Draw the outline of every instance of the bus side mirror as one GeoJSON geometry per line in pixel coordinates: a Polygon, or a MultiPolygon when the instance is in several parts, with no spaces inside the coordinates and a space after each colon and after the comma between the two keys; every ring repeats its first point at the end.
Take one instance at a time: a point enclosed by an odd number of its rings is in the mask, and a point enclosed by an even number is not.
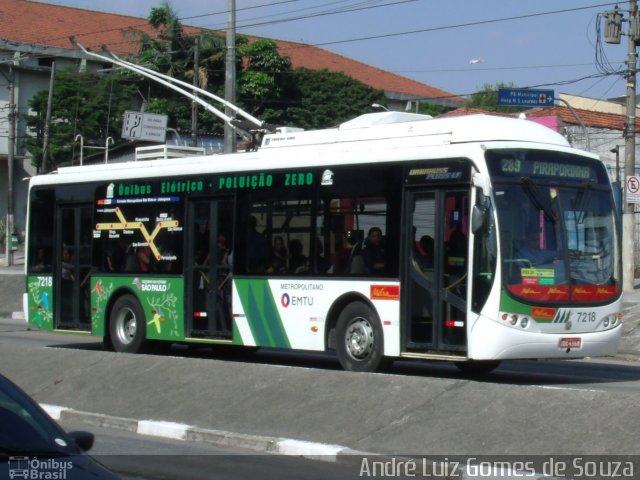
{"type": "Polygon", "coordinates": [[[472,210],[471,221],[471,229],[474,235],[482,232],[486,229],[487,223],[487,219],[488,209],[484,206],[478,205],[474,205],[472,210]]]}

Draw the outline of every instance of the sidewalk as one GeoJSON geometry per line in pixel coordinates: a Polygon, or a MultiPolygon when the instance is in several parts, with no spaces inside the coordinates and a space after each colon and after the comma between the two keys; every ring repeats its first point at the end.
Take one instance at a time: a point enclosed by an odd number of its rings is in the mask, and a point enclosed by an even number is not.
{"type": "Polygon", "coordinates": [[[7,257],[4,244],[1,246],[2,250],[0,253],[0,275],[15,274],[23,274],[24,272],[25,253],[24,248],[24,243],[18,245],[18,249],[13,252],[13,263],[11,266],[7,266],[7,257]]]}

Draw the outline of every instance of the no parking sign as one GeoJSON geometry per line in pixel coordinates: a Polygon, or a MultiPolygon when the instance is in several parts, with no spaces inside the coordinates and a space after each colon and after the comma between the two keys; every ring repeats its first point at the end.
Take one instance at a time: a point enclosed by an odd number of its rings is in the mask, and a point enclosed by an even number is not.
{"type": "Polygon", "coordinates": [[[640,203],[640,176],[629,176],[626,180],[626,203],[640,203]]]}

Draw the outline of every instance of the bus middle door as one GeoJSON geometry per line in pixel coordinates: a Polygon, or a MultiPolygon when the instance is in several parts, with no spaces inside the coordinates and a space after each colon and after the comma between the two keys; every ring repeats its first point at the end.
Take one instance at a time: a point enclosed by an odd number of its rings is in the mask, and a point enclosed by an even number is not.
{"type": "Polygon", "coordinates": [[[57,245],[55,275],[55,311],[55,329],[89,330],[91,326],[90,317],[90,279],[92,259],[92,234],[93,228],[92,219],[93,207],[88,204],[79,205],[57,205],[57,245]]]}
{"type": "Polygon", "coordinates": [[[416,353],[448,353],[456,355],[466,353],[466,304],[469,191],[433,189],[431,190],[407,191],[405,216],[406,239],[403,278],[403,317],[405,321],[405,350],[416,353]]]}
{"type": "Polygon", "coordinates": [[[233,215],[233,200],[224,198],[193,199],[189,205],[189,232],[188,265],[186,269],[187,281],[187,326],[188,336],[195,338],[209,338],[230,340],[232,336],[231,307],[231,255],[233,215]]]}

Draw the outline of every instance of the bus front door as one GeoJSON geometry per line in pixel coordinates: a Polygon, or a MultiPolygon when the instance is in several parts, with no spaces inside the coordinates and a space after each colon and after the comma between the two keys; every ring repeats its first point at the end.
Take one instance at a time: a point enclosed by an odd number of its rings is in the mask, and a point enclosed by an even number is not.
{"type": "Polygon", "coordinates": [[[186,269],[187,281],[187,304],[188,320],[187,325],[188,335],[192,338],[232,339],[231,306],[231,240],[233,220],[233,199],[198,199],[190,201],[189,210],[189,246],[188,265],[186,269]]]}
{"type": "Polygon", "coordinates": [[[468,232],[468,217],[469,191],[438,190],[425,191],[408,191],[405,223],[407,235],[403,276],[403,309],[405,346],[408,352],[423,353],[447,353],[461,356],[466,350],[466,303],[468,232]]]}
{"type": "Polygon", "coordinates": [[[92,259],[92,235],[93,230],[92,215],[93,209],[91,205],[57,205],[57,247],[55,266],[55,329],[90,330],[90,279],[92,259]]]}

